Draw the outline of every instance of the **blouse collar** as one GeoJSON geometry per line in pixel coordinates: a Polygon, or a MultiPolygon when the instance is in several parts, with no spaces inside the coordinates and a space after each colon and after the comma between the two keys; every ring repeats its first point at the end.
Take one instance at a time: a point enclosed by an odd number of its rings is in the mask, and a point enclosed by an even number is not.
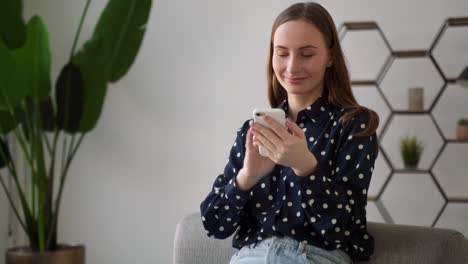
{"type": "MultiPolygon", "coordinates": [[[[305,112],[305,113],[310,119],[314,120],[323,116],[328,112],[330,105],[326,99],[322,96],[318,97],[313,103],[298,113],[298,116],[300,116],[300,113],[305,112]]],[[[286,117],[288,117],[288,102],[286,98],[278,107],[283,109],[286,113],[286,117]]]]}

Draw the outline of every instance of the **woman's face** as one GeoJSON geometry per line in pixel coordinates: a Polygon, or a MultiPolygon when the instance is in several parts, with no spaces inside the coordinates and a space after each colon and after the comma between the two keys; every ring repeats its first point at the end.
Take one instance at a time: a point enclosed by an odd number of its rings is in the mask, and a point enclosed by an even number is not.
{"type": "Polygon", "coordinates": [[[279,82],[286,90],[289,95],[309,95],[314,96],[321,95],[323,88],[323,81],[326,68],[331,64],[328,48],[321,32],[312,24],[303,20],[293,20],[281,24],[276,30],[273,41],[273,49],[272,64],[274,72],[279,82]]]}

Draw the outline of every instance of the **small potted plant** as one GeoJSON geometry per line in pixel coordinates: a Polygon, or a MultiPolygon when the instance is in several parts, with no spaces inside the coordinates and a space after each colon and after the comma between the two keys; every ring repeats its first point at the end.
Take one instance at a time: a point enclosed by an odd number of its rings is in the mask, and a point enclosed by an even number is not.
{"type": "Polygon", "coordinates": [[[400,144],[400,148],[401,154],[405,168],[413,170],[417,168],[424,147],[423,143],[419,140],[418,140],[416,136],[408,136],[403,138],[402,137],[400,144]]]}
{"type": "Polygon", "coordinates": [[[458,123],[456,133],[456,139],[459,140],[468,140],[468,119],[464,118],[462,118],[458,120],[458,123]]]}

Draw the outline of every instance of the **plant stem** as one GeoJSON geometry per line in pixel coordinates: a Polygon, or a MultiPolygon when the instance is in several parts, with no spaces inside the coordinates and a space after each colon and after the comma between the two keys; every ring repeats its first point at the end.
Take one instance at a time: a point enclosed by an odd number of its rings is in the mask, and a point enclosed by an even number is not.
{"type": "Polygon", "coordinates": [[[61,173],[64,169],[66,161],[66,157],[67,157],[65,153],[66,153],[67,146],[68,144],[68,140],[67,140],[68,138],[64,135],[62,146],[61,164],[61,168],[60,171],[61,173]]]}
{"type": "MultiPolygon", "coordinates": [[[[86,16],[91,0],[87,0],[80,19],[79,25],[77,29],[72,47],[69,58],[70,63],[75,52],[76,46],[79,39],[79,38],[84,20],[86,16]]],[[[67,143],[66,138],[64,138],[64,144],[62,154],[62,170],[64,169],[65,153],[65,151],[67,143]]],[[[60,185],[59,192],[61,195],[61,190],[63,185],[61,181],[60,185]]],[[[67,112],[64,118],[68,118],[68,110],[67,112]]],[[[66,120],[65,122],[66,126],[68,124],[68,120],[66,120]]],[[[70,151],[69,151],[67,156],[69,156],[70,155],[70,151]]],[[[75,139],[72,139],[72,145],[74,140],[75,139]]],[[[67,95],[67,99],[68,101],[68,97],[67,95]]],[[[72,148],[71,146],[70,149],[72,148]]]]}
{"type": "Polygon", "coordinates": [[[58,220],[60,208],[61,199],[64,187],[64,185],[70,164],[76,154],[77,151],[85,135],[86,134],[81,134],[76,146],[74,147],[72,152],[70,156],[67,157],[67,161],[65,165],[65,166],[61,172],[61,178],[59,187],[59,191],[55,205],[55,214],[53,219],[52,226],[54,229],[58,220]]]}
{"type": "MultiPolygon", "coordinates": [[[[17,129],[13,129],[14,133],[17,138],[17,139],[20,144],[22,150],[31,168],[33,168],[32,161],[30,156],[26,149],[25,143],[23,138],[21,137],[21,133],[18,132],[17,129]]],[[[11,114],[13,119],[15,123],[19,124],[20,123],[16,116],[15,112],[13,107],[8,99],[9,98],[4,92],[4,90],[0,90],[4,93],[2,95],[5,99],[6,97],[6,102],[9,113],[11,114]]]]}
{"type": "Polygon", "coordinates": [[[45,166],[44,154],[44,150],[42,142],[42,129],[41,118],[39,109],[36,109],[37,106],[33,104],[33,117],[32,115],[33,125],[31,141],[33,142],[35,160],[37,168],[38,206],[38,216],[37,220],[38,228],[38,238],[39,250],[42,252],[46,250],[46,238],[45,236],[47,224],[46,220],[47,213],[47,209],[51,210],[47,206],[47,178],[45,166]]]}
{"type": "MultiPolygon", "coordinates": [[[[19,187],[15,170],[15,165],[13,159],[10,159],[10,161],[8,161],[7,156],[7,152],[5,152],[2,147],[0,153],[0,157],[6,161],[7,163],[7,167],[9,172],[15,180],[15,184],[18,190],[18,195],[22,195],[24,196],[25,195],[21,193],[21,189],[19,187]]],[[[10,192],[7,188],[4,182],[3,177],[0,173],[0,181],[4,189],[11,206],[14,211],[14,212],[24,231],[26,232],[26,227],[22,219],[19,214],[10,192]]]]}
{"type": "Polygon", "coordinates": [[[48,151],[49,156],[52,156],[52,151],[49,140],[47,137],[47,136],[44,132],[43,135],[43,141],[45,142],[46,146],[46,147],[48,151]]]}
{"type": "Polygon", "coordinates": [[[0,174],[0,182],[6,194],[9,201],[10,205],[12,208],[16,217],[20,224],[23,229],[24,232],[27,233],[27,229],[21,217],[11,196],[11,194],[4,182],[3,177],[4,176],[0,174]]]}
{"type": "MultiPolygon", "coordinates": [[[[12,159],[11,164],[9,168],[13,176],[18,193],[20,195],[20,199],[22,206],[23,212],[25,216],[27,224],[27,229],[28,231],[33,227],[34,219],[31,214],[31,210],[28,205],[27,200],[19,182],[18,177],[16,173],[16,167],[12,159]]],[[[27,159],[31,169],[31,173],[34,174],[34,169],[33,164],[31,158],[28,154],[26,147],[20,132],[19,133],[17,128],[13,130],[16,137],[26,158],[27,159]]],[[[4,90],[0,90],[3,92],[3,97],[6,98],[6,102],[8,110],[16,123],[21,123],[17,119],[14,109],[9,100],[8,101],[9,97],[4,93],[4,90]]],[[[30,232],[26,232],[30,240],[31,242],[31,236],[30,232]]]]}
{"type": "Polygon", "coordinates": [[[14,133],[19,143],[24,155],[25,156],[28,163],[33,173],[35,172],[34,170],[34,166],[32,162],[32,159],[30,155],[27,151],[26,148],[25,143],[22,139],[20,134],[15,128],[14,133]]]}
{"type": "Polygon", "coordinates": [[[70,56],[69,60],[70,62],[75,51],[76,47],[79,37],[84,20],[87,13],[88,8],[90,4],[91,0],[87,0],[86,4],[80,19],[79,26],[77,29],[74,40],[73,44],[70,54],[70,56]]]}
{"type": "MultiPolygon", "coordinates": [[[[13,160],[12,159],[8,165],[8,167],[9,171],[14,180],[15,184],[15,186],[17,189],[18,195],[20,196],[20,200],[25,218],[26,218],[27,223],[26,225],[22,225],[26,234],[27,234],[29,238],[32,238],[28,235],[31,233],[27,231],[32,225],[34,221],[33,220],[30,209],[28,205],[27,200],[19,182],[18,177],[16,171],[16,167],[13,160]]],[[[19,214],[16,214],[17,218],[20,223],[24,222],[20,219],[19,214]]],[[[0,154],[1,154],[4,159],[5,159],[6,155],[2,150],[0,154]]]]}
{"type": "MultiPolygon", "coordinates": [[[[35,112],[35,110],[29,108],[34,106],[34,103],[31,98],[31,105],[29,107],[28,102],[29,98],[27,97],[25,101],[22,104],[25,114],[25,120],[23,124],[26,128],[26,131],[23,127],[22,131],[25,139],[29,139],[30,143],[29,148],[30,146],[31,159],[34,152],[34,143],[33,132],[34,121],[31,113],[35,112]]],[[[29,162],[31,170],[31,176],[30,174],[31,179],[30,192],[31,196],[29,197],[32,208],[32,213],[34,218],[37,218],[36,212],[37,214],[36,205],[36,173],[34,172],[34,168],[31,164],[33,161],[29,162]]],[[[21,131],[17,134],[21,135],[21,131]]]]}
{"type": "MultiPolygon", "coordinates": [[[[72,153],[68,152],[66,164],[64,166],[65,156],[65,151],[67,143],[66,137],[65,136],[62,154],[61,171],[61,176],[58,195],[55,206],[55,214],[52,222],[51,229],[49,232],[47,240],[49,242],[51,239],[53,233],[52,230],[56,229],[56,223],[58,218],[59,212],[59,208],[65,180],[69,165],[73,157],[76,152],[76,148],[72,153]]],[[[75,51],[78,40],[81,32],[82,26],[88,10],[91,0],[87,0],[82,14],[80,20],[69,57],[69,62],[71,63],[72,58],[75,51]]],[[[58,138],[57,131],[54,138],[54,163],[55,161],[55,150],[56,142],[58,138]]],[[[82,135],[79,141],[77,146],[79,146],[84,135],[82,135]]],[[[67,108],[66,118],[68,118],[68,106],[67,108]]],[[[66,126],[68,124],[67,119],[65,122],[66,126]]],[[[75,139],[72,139],[72,146],[75,139]]],[[[68,101],[68,95],[67,98],[68,101]]]]}
{"type": "MultiPolygon", "coordinates": [[[[55,179],[55,173],[56,155],[57,143],[60,135],[59,131],[56,126],[53,142],[52,149],[51,162],[49,170],[52,183],[51,182],[52,188],[53,192],[53,188],[55,179]]],[[[52,222],[47,236],[47,240],[46,245],[50,245],[52,238],[54,233],[56,233],[56,228],[55,226],[57,221],[55,217],[54,213],[57,214],[56,210],[52,215],[52,222]]]]}
{"type": "Polygon", "coordinates": [[[68,150],[67,157],[68,157],[70,156],[73,149],[75,139],[75,135],[72,135],[69,149],[68,150]]]}

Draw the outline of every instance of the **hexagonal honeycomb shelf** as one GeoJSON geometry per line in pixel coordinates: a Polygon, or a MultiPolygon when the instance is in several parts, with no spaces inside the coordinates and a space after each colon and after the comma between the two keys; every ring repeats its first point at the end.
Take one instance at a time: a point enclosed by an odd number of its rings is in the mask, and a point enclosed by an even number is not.
{"type": "Polygon", "coordinates": [[[468,17],[446,18],[431,44],[429,50],[393,50],[383,32],[375,21],[356,22],[344,22],[339,29],[341,43],[349,67],[353,91],[359,103],[376,111],[379,115],[381,122],[378,130],[380,154],[376,162],[374,174],[369,188],[367,213],[370,221],[421,225],[454,228],[468,235],[468,225],[462,220],[468,216],[468,180],[465,167],[468,161],[468,141],[455,140],[455,127],[458,119],[467,116],[468,89],[463,89],[456,82],[456,78],[468,63],[467,58],[459,55],[468,53],[468,17]],[[399,139],[407,135],[416,135],[423,140],[425,147],[418,169],[404,169],[399,152],[399,139]],[[422,87],[424,95],[422,110],[409,110],[407,95],[410,87],[422,87]]]}

